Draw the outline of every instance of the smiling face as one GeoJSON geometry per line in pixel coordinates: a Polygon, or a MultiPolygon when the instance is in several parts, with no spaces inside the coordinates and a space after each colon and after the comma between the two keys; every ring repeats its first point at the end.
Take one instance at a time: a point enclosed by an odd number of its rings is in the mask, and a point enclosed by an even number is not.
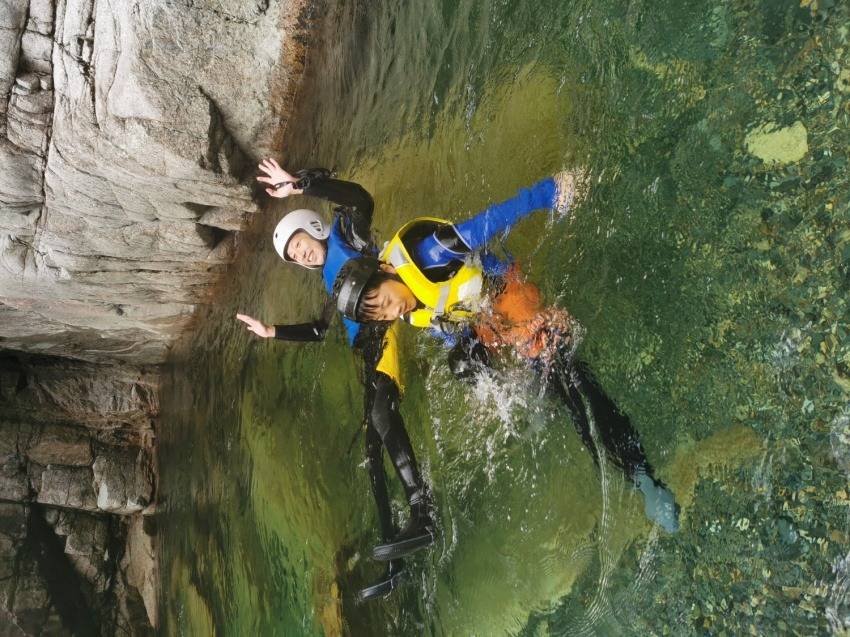
{"type": "Polygon", "coordinates": [[[303,266],[312,267],[322,266],[325,262],[327,249],[324,242],[316,239],[304,231],[298,231],[292,235],[286,246],[286,255],[293,261],[303,266]]]}
{"type": "Polygon", "coordinates": [[[392,321],[416,309],[417,301],[411,290],[402,282],[394,277],[382,281],[379,285],[365,293],[358,311],[358,315],[362,314],[365,319],[371,321],[392,321]]]}

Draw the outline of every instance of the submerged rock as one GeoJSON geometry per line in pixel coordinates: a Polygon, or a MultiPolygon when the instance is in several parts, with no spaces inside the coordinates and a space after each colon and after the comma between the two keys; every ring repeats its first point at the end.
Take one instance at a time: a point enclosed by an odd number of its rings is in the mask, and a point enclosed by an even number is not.
{"type": "Polygon", "coordinates": [[[777,128],[776,122],[768,122],[750,131],[745,139],[745,145],[749,153],[757,157],[767,164],[774,165],[782,165],[796,162],[802,159],[808,152],[807,130],[803,123],[799,120],[791,126],[784,128],[777,128]]]}

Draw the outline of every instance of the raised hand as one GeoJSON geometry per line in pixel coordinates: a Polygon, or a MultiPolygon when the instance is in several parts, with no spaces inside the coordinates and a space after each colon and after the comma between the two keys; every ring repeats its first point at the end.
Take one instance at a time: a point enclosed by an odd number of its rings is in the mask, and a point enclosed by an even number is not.
{"type": "Polygon", "coordinates": [[[556,173],[554,177],[556,184],[556,195],[553,207],[560,217],[568,214],[573,206],[579,203],[586,195],[589,189],[590,183],[590,174],[588,169],[583,167],[579,167],[572,170],[567,170],[556,173]]]}
{"type": "Polygon", "coordinates": [[[248,330],[263,338],[269,338],[275,336],[275,331],[274,327],[265,324],[258,320],[246,315],[237,313],[236,318],[246,324],[248,330]]]}
{"type": "Polygon", "coordinates": [[[271,196],[277,198],[284,198],[292,194],[300,194],[304,191],[296,188],[297,178],[292,175],[285,170],[272,158],[268,158],[261,161],[258,165],[258,169],[265,174],[256,177],[257,181],[271,185],[265,191],[271,196]]]}

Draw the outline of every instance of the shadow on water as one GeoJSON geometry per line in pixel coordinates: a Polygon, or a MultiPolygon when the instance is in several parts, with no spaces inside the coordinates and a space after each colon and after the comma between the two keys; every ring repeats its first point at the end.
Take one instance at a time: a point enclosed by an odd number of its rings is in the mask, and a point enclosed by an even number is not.
{"type": "Polygon", "coordinates": [[[638,429],[649,458],[682,505],[681,531],[669,536],[646,521],[641,500],[614,466],[595,467],[563,410],[537,394],[525,370],[509,369],[473,389],[450,379],[441,349],[421,335],[406,333],[404,414],[416,452],[436,493],[441,538],[434,550],[412,560],[412,581],[386,601],[359,608],[349,603],[351,592],[381,571],[367,557],[378,533],[359,441],[348,451],[363,408],[355,360],[336,327],[322,345],[296,345],[253,341],[231,318],[238,309],[274,322],[296,322],[317,315],[324,296],[315,276],[280,265],[266,237],[284,209],[319,203],[302,199],[276,204],[243,240],[243,256],[174,368],[163,407],[162,484],[168,499],[163,532],[164,624],[167,634],[524,635],[768,634],[841,632],[850,624],[847,591],[850,350],[848,331],[850,54],[847,5],[820,0],[675,3],[462,0],[458,2],[346,2],[329,4],[282,158],[289,166],[326,165],[367,188],[376,200],[375,232],[383,238],[418,213],[461,219],[547,174],[578,163],[594,176],[589,196],[567,221],[542,213],[522,224],[504,243],[550,300],[570,310],[587,330],[580,354],[638,429]]]}

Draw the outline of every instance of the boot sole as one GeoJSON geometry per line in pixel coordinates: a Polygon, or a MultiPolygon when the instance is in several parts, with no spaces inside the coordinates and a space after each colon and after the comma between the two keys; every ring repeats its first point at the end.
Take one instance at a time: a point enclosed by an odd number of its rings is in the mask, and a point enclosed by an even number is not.
{"type": "Polygon", "coordinates": [[[433,544],[435,540],[434,534],[428,533],[428,534],[390,544],[378,545],[373,550],[373,558],[380,561],[391,561],[403,557],[433,544]]]}
{"type": "Polygon", "coordinates": [[[408,574],[406,570],[402,570],[388,579],[373,585],[364,588],[357,592],[356,603],[364,603],[371,600],[387,596],[401,584],[408,574]]]}

